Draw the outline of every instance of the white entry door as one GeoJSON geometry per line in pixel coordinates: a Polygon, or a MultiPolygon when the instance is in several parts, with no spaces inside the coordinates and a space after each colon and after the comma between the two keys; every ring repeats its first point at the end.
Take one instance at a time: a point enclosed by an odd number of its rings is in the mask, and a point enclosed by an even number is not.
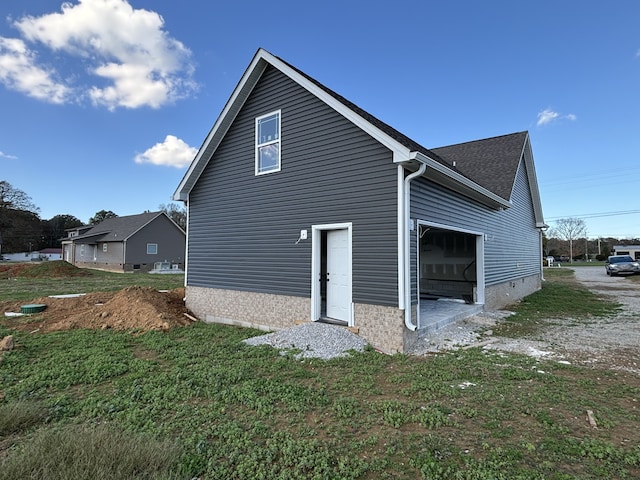
{"type": "Polygon", "coordinates": [[[349,322],[350,314],[350,295],[351,289],[349,243],[349,234],[347,229],[327,231],[327,280],[326,307],[326,313],[328,317],[349,322]]]}

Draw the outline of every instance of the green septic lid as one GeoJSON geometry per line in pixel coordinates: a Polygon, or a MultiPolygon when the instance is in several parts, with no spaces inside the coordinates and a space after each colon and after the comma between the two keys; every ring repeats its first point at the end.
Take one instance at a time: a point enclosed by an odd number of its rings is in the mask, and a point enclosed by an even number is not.
{"type": "Polygon", "coordinates": [[[43,311],[48,307],[44,304],[29,304],[27,305],[22,305],[21,308],[21,313],[26,314],[38,313],[43,311]]]}

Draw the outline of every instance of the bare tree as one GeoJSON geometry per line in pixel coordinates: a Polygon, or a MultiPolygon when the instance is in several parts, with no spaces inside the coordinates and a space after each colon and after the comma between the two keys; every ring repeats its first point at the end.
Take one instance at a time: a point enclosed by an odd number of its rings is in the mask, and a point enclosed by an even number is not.
{"type": "Polygon", "coordinates": [[[0,183],[0,209],[5,209],[20,210],[35,213],[39,213],[39,208],[35,206],[31,198],[23,191],[12,186],[9,182],[2,180],[0,183]]]}
{"type": "Polygon", "coordinates": [[[560,238],[569,242],[570,255],[570,262],[573,262],[573,241],[582,237],[586,237],[587,231],[587,227],[585,221],[582,219],[571,217],[573,218],[564,218],[556,221],[556,226],[551,230],[550,235],[551,236],[560,238]]]}
{"type": "Polygon", "coordinates": [[[160,204],[159,209],[163,211],[179,226],[184,230],[186,230],[186,208],[182,205],[174,203],[168,204],[160,204]]]}

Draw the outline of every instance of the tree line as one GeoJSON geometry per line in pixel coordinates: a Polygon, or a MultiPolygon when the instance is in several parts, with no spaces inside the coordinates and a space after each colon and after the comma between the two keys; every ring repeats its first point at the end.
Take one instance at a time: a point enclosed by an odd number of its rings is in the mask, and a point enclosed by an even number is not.
{"type": "MultiPolygon", "coordinates": [[[[40,210],[25,192],[12,186],[9,182],[2,180],[0,184],[0,253],[15,253],[29,251],[37,251],[47,248],[61,248],[61,239],[67,236],[66,230],[85,225],[81,220],[71,214],[62,214],[56,215],[50,219],[40,219],[40,210]]],[[[159,205],[158,209],[163,211],[182,228],[186,229],[186,209],[180,205],[172,203],[159,205]]],[[[99,210],[89,221],[87,225],[95,225],[108,218],[117,217],[117,214],[109,210],[99,210]]]]}
{"type": "Polygon", "coordinates": [[[587,260],[591,259],[604,260],[610,255],[615,245],[640,245],[640,239],[636,238],[630,239],[620,239],[612,237],[589,239],[587,235],[587,226],[584,220],[572,217],[560,219],[555,222],[556,225],[546,233],[543,241],[543,245],[545,256],[552,256],[557,259],[565,259],[569,261],[578,260],[587,260]]]}

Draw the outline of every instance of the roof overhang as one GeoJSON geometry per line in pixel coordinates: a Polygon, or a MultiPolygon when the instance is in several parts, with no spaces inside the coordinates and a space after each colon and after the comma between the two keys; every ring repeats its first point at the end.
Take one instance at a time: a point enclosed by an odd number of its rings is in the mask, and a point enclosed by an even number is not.
{"type": "Polygon", "coordinates": [[[362,117],[289,65],[263,49],[258,49],[252,60],[202,145],[173,195],[173,200],[182,201],[187,201],[191,190],[204,170],[206,166],[243,106],[268,65],[275,67],[302,87],[391,150],[393,154],[394,162],[406,161],[410,159],[410,150],[398,141],[362,117]]]}
{"type": "Polygon", "coordinates": [[[532,149],[528,133],[524,144],[521,158],[521,162],[524,162],[527,170],[527,176],[529,184],[529,190],[531,195],[535,221],[536,223],[536,228],[545,229],[549,227],[544,221],[540,195],[538,185],[532,149]]]}
{"type": "Polygon", "coordinates": [[[500,210],[512,207],[511,203],[481,186],[459,173],[450,169],[421,152],[411,152],[409,162],[403,165],[410,170],[418,170],[418,163],[423,163],[427,165],[427,169],[423,176],[430,180],[496,210],[500,210]]]}

